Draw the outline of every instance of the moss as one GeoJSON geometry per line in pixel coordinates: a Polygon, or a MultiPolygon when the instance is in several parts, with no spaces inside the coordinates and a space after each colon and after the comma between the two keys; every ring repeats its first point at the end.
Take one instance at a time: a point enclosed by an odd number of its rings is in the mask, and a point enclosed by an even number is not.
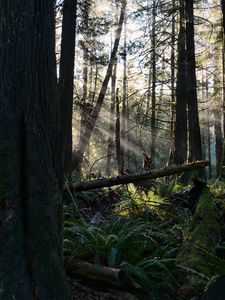
{"type": "Polygon", "coordinates": [[[206,260],[206,255],[204,250],[215,252],[215,246],[221,234],[222,224],[220,215],[215,202],[211,195],[208,187],[205,187],[200,197],[193,219],[190,230],[185,241],[181,250],[178,256],[178,260],[181,264],[194,269],[205,274],[210,276],[209,271],[203,267],[202,261],[206,260]]]}

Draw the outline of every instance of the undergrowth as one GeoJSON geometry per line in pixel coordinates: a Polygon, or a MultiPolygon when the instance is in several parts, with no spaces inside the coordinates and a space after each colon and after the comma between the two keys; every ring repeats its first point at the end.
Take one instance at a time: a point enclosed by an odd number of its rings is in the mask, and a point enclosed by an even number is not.
{"type": "MultiPolygon", "coordinates": [[[[170,203],[169,198],[174,193],[182,193],[182,185],[172,178],[165,180],[156,180],[152,191],[144,192],[132,185],[125,188],[77,193],[74,197],[79,215],[72,204],[65,206],[64,251],[66,256],[71,256],[77,259],[114,268],[123,268],[127,274],[131,275],[143,290],[155,299],[198,299],[197,296],[183,297],[177,294],[182,285],[177,276],[180,270],[185,270],[186,274],[195,275],[200,283],[205,286],[217,276],[225,274],[225,259],[220,258],[200,245],[198,246],[207,259],[202,264],[202,270],[208,270],[206,274],[178,263],[176,258],[189,231],[192,217],[190,211],[170,203]],[[101,221],[96,224],[92,222],[92,217],[97,212],[101,211],[102,217],[101,221]],[[92,211],[92,215],[85,213],[85,209],[92,211]],[[103,211],[101,206],[105,207],[103,211]]],[[[217,182],[211,188],[211,192],[218,197],[223,193],[217,182]]]]}

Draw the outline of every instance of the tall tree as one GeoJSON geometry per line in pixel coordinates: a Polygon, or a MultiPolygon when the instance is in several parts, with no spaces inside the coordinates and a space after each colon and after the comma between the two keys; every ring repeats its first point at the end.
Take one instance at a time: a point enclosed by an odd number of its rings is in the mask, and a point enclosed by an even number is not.
{"type": "Polygon", "coordinates": [[[187,84],[188,114],[189,136],[189,160],[191,161],[195,159],[200,160],[202,159],[202,152],[201,139],[199,119],[198,108],[197,93],[196,72],[195,49],[194,26],[194,0],[186,0],[186,54],[187,76],[187,84]]]}
{"type": "Polygon", "coordinates": [[[118,24],[118,28],[117,28],[115,40],[110,59],[107,69],[106,74],[99,93],[96,104],[90,116],[89,120],[90,121],[85,124],[84,132],[79,141],[77,148],[74,153],[73,158],[73,165],[75,169],[79,169],[82,162],[84,153],[89,142],[98,117],[104,100],[108,85],[110,79],[112,75],[113,66],[115,62],[116,56],[118,49],[121,35],[122,27],[124,20],[125,10],[126,4],[126,0],[123,0],[122,3],[121,11],[118,24]]]}
{"type": "MultiPolygon", "coordinates": [[[[109,176],[111,175],[111,160],[113,153],[113,142],[115,134],[115,130],[116,124],[114,124],[115,114],[116,94],[116,89],[117,69],[117,57],[116,57],[112,72],[111,81],[111,94],[110,113],[109,130],[108,139],[107,144],[108,142],[107,149],[106,169],[106,175],[109,176]]],[[[116,8],[115,21],[116,27],[118,23],[117,4],[117,1],[116,3],[116,8]]]]}
{"type": "Polygon", "coordinates": [[[124,27],[124,36],[123,55],[123,87],[122,104],[121,133],[121,151],[120,155],[121,165],[122,169],[121,170],[122,174],[124,169],[125,159],[127,150],[126,146],[126,137],[125,135],[127,127],[127,25],[126,6],[125,8],[124,27]]]}
{"type": "Polygon", "coordinates": [[[171,147],[169,159],[169,163],[174,161],[174,128],[175,108],[175,101],[176,97],[175,86],[175,44],[176,38],[175,34],[176,34],[175,30],[176,20],[176,11],[175,0],[173,0],[172,3],[172,11],[173,9],[172,15],[172,19],[171,38],[171,55],[170,59],[171,63],[171,127],[170,125],[171,133],[171,147]]]}
{"type": "Polygon", "coordinates": [[[184,0],[180,0],[180,10],[179,14],[180,19],[179,24],[178,47],[177,70],[176,96],[176,104],[175,109],[176,113],[175,130],[175,150],[174,157],[175,163],[179,164],[184,162],[187,157],[187,111],[186,78],[186,74],[185,51],[185,17],[184,0]]]}
{"type": "Polygon", "coordinates": [[[156,86],[156,11],[157,13],[156,6],[156,0],[153,0],[152,7],[152,30],[151,41],[152,53],[151,57],[152,73],[152,94],[151,119],[151,148],[152,168],[156,167],[155,166],[155,156],[156,136],[156,86]]]}
{"type": "Polygon", "coordinates": [[[60,68],[59,81],[61,113],[62,139],[62,146],[63,168],[65,173],[67,174],[71,171],[72,148],[72,122],[73,100],[73,92],[74,70],[75,44],[76,18],[77,0],[64,0],[63,7],[62,35],[61,46],[60,68]]]}
{"type": "Polygon", "coordinates": [[[61,188],[61,151],[59,135],[60,129],[59,100],[57,96],[56,76],[54,22],[54,1],[38,0],[10,1],[0,0],[0,122],[0,248],[0,298],[6,300],[16,299],[20,300],[49,299],[69,299],[62,262],[62,237],[61,233],[62,217],[61,188]]]}
{"type": "Polygon", "coordinates": [[[221,177],[224,178],[225,178],[225,0],[221,0],[222,16],[223,37],[223,52],[222,50],[223,58],[223,135],[224,133],[223,142],[223,166],[221,169],[221,177]]]}
{"type": "Polygon", "coordinates": [[[120,104],[119,94],[119,90],[117,87],[116,94],[116,104],[115,102],[116,109],[116,122],[115,127],[116,145],[116,154],[117,162],[118,174],[121,175],[123,174],[123,162],[121,159],[121,129],[120,104]]]}

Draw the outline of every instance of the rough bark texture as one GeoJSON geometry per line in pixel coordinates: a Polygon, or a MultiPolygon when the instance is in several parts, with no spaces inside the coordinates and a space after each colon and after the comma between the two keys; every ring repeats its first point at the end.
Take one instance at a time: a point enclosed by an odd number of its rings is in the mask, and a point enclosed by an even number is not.
{"type": "Polygon", "coordinates": [[[33,299],[47,300],[54,299],[69,299],[62,262],[62,246],[61,225],[62,218],[60,185],[61,181],[61,148],[59,144],[59,102],[56,96],[56,73],[54,35],[54,1],[22,1],[13,0],[9,1],[1,0],[0,5],[0,147],[0,247],[0,298],[6,300],[14,299],[18,300],[33,299]]]}
{"type": "Polygon", "coordinates": [[[72,147],[72,119],[73,97],[73,91],[74,69],[75,45],[76,16],[77,0],[64,0],[63,9],[62,36],[61,46],[60,69],[59,87],[60,93],[61,116],[62,136],[62,146],[63,168],[66,175],[71,169],[72,147]]]}
{"type": "Polygon", "coordinates": [[[174,157],[175,163],[179,164],[185,162],[187,157],[187,110],[186,87],[186,74],[185,51],[185,27],[184,23],[185,19],[184,12],[184,0],[180,0],[180,25],[178,39],[178,51],[177,74],[176,97],[176,111],[175,134],[175,150],[174,157]]]}
{"type": "Polygon", "coordinates": [[[198,161],[184,165],[176,166],[171,166],[167,168],[138,173],[108,178],[106,178],[99,180],[93,180],[89,181],[77,182],[71,184],[71,188],[77,190],[75,191],[89,190],[98,188],[107,187],[123,184],[134,183],[149,179],[157,178],[171,175],[176,174],[180,174],[187,171],[192,171],[197,169],[201,169],[206,167],[210,164],[209,163],[208,161],[198,161]]]}
{"type": "MultiPolygon", "coordinates": [[[[222,15],[223,19],[223,46],[222,44],[223,48],[222,54],[223,60],[223,132],[225,136],[225,0],[221,0],[222,15]]],[[[223,165],[221,169],[221,177],[224,178],[225,178],[225,139],[224,137],[223,154],[223,165]]]]}
{"type": "Polygon", "coordinates": [[[202,160],[202,155],[201,138],[199,121],[198,108],[197,98],[196,75],[196,71],[195,52],[194,29],[193,0],[186,0],[186,42],[187,46],[186,51],[187,76],[187,88],[188,110],[189,137],[189,161],[193,161],[193,159],[202,160]]]}
{"type": "Polygon", "coordinates": [[[90,121],[86,123],[86,125],[84,129],[84,132],[79,141],[79,144],[76,150],[73,154],[73,166],[74,168],[79,170],[80,166],[82,162],[84,153],[86,148],[90,141],[91,136],[101,109],[107,89],[109,81],[112,75],[113,66],[115,62],[116,56],[118,50],[120,39],[122,29],[122,25],[124,21],[124,14],[125,10],[126,2],[127,1],[123,0],[122,3],[121,13],[120,16],[114,44],[112,51],[110,60],[107,69],[105,77],[95,106],[90,116],[90,121]]]}

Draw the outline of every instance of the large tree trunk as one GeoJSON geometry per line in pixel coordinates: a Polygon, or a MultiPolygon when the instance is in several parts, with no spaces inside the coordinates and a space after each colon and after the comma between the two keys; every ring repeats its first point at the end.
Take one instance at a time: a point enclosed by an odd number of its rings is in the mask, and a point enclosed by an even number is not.
{"type": "Polygon", "coordinates": [[[73,91],[74,69],[75,45],[76,18],[77,0],[64,0],[63,9],[62,35],[61,46],[60,68],[59,81],[61,113],[62,140],[62,148],[63,168],[66,175],[71,171],[72,147],[72,122],[73,100],[73,91]]]}
{"type": "Polygon", "coordinates": [[[185,29],[184,22],[185,18],[184,11],[184,0],[180,0],[180,24],[178,40],[178,51],[177,74],[176,97],[176,111],[175,134],[175,151],[174,156],[175,163],[180,164],[186,161],[187,155],[187,111],[186,88],[186,74],[185,51],[185,29]]]}
{"type": "Polygon", "coordinates": [[[32,300],[69,299],[67,287],[62,262],[62,242],[61,227],[62,223],[61,182],[61,146],[59,142],[59,102],[56,96],[56,77],[54,23],[54,1],[38,0],[10,1],[0,0],[0,65],[0,159],[1,163],[0,174],[0,271],[0,298],[6,300],[32,300]]]}
{"type": "Polygon", "coordinates": [[[193,161],[195,159],[202,160],[202,152],[201,139],[199,119],[197,97],[196,72],[195,52],[194,29],[193,0],[186,0],[186,40],[187,46],[186,53],[187,75],[187,88],[188,110],[189,137],[189,161],[193,161]]]}
{"type": "Polygon", "coordinates": [[[78,170],[80,169],[80,165],[82,162],[84,153],[86,148],[90,141],[91,136],[94,128],[101,109],[107,89],[110,78],[112,75],[113,65],[114,65],[118,49],[121,35],[122,27],[122,25],[124,21],[124,17],[126,4],[126,0],[123,0],[122,3],[121,13],[120,16],[114,44],[112,51],[110,60],[107,69],[105,77],[98,97],[97,102],[90,116],[90,121],[85,124],[85,127],[84,132],[79,141],[79,143],[75,152],[74,151],[73,160],[73,167],[78,170]]]}
{"type": "Polygon", "coordinates": [[[221,177],[224,178],[225,178],[225,1],[223,0],[221,0],[221,4],[223,21],[223,46],[222,44],[223,49],[222,53],[223,59],[223,131],[224,135],[223,144],[223,165],[221,169],[221,177]]]}

